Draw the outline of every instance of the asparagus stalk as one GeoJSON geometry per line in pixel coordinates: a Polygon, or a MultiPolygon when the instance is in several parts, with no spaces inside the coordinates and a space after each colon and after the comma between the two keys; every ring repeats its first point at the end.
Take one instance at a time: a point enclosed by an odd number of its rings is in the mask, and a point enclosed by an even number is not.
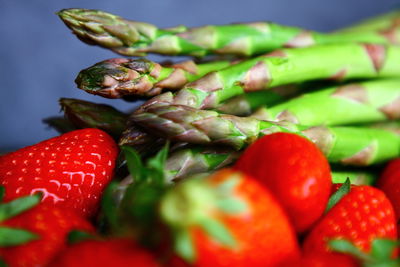
{"type": "MultiPolygon", "coordinates": [[[[166,168],[165,173],[167,181],[179,180],[200,173],[208,173],[230,165],[240,156],[241,152],[233,149],[222,149],[219,147],[200,147],[191,145],[193,146],[187,146],[171,153],[166,162],[166,168]]],[[[331,165],[333,182],[338,183],[344,182],[348,176],[353,184],[371,184],[375,182],[377,177],[376,170],[372,170],[363,168],[351,168],[335,165],[331,165]]],[[[400,121],[387,121],[383,122],[361,125],[363,127],[383,129],[394,133],[400,136],[400,121]]]]}
{"type": "Polygon", "coordinates": [[[257,109],[261,107],[266,107],[273,106],[288,100],[296,95],[298,95],[300,91],[305,90],[299,85],[287,85],[275,87],[268,90],[263,90],[259,91],[249,92],[231,98],[223,102],[214,109],[222,113],[240,116],[248,116],[257,109]]]}
{"type": "Polygon", "coordinates": [[[204,109],[216,108],[221,102],[231,97],[239,95],[245,92],[255,91],[287,84],[322,79],[331,79],[342,80],[360,78],[395,77],[400,76],[400,47],[365,44],[344,44],[340,45],[331,45],[317,46],[295,49],[284,49],[275,51],[269,54],[244,61],[218,71],[210,72],[202,78],[188,84],[174,95],[170,91],[155,97],[147,103],[153,104],[162,101],[204,109]]]}
{"type": "MultiPolygon", "coordinates": [[[[165,177],[168,182],[173,182],[187,178],[200,173],[209,173],[232,164],[238,159],[241,153],[232,149],[227,149],[221,150],[221,148],[215,147],[191,147],[189,146],[175,152],[168,157],[165,167],[165,177]]],[[[363,184],[370,185],[376,181],[377,177],[377,173],[368,169],[362,168],[353,168],[338,166],[332,166],[332,179],[333,183],[343,183],[348,177],[351,183],[359,185],[363,184]]]]}
{"type": "MultiPolygon", "coordinates": [[[[200,79],[188,84],[174,95],[170,92],[166,92],[151,99],[141,106],[135,113],[139,113],[151,105],[170,103],[189,106],[194,108],[207,109],[216,108],[222,101],[245,92],[254,91],[281,85],[318,79],[343,79],[389,77],[395,77],[400,75],[400,47],[365,44],[345,44],[341,45],[331,45],[294,49],[283,49],[269,54],[244,61],[218,71],[212,72],[200,79]]],[[[124,134],[129,136],[132,131],[138,132],[138,128],[126,129],[124,134]]],[[[142,133],[141,138],[145,137],[147,133],[142,133]]]]}
{"type": "Polygon", "coordinates": [[[335,183],[344,183],[348,177],[349,181],[350,179],[351,184],[360,185],[373,185],[377,179],[378,177],[377,173],[362,169],[354,170],[338,169],[340,170],[334,170],[331,172],[332,178],[332,182],[335,183]]]}
{"type": "Polygon", "coordinates": [[[384,44],[397,42],[398,39],[389,38],[378,31],[372,31],[353,33],[324,34],[310,31],[295,27],[290,27],[267,22],[259,22],[243,24],[221,25],[209,25],[201,27],[191,28],[183,26],[167,29],[159,29],[154,25],[142,22],[131,21],[99,10],[73,9],[63,9],[58,14],[63,21],[73,32],[82,41],[92,45],[98,45],[123,55],[134,56],[141,56],[147,53],[155,53],[169,55],[181,55],[204,56],[210,54],[233,54],[243,56],[257,55],[283,47],[302,47],[317,44],[358,42],[367,42],[384,44]]]}
{"type": "Polygon", "coordinates": [[[61,98],[59,102],[66,118],[69,122],[73,124],[76,128],[96,128],[101,129],[108,133],[114,137],[119,138],[123,130],[124,130],[128,115],[124,113],[117,110],[111,106],[103,104],[99,104],[86,101],[82,100],[67,98],[61,98]]]}
{"type": "Polygon", "coordinates": [[[353,83],[330,88],[302,95],[272,107],[260,107],[252,116],[263,120],[280,121],[284,120],[303,125],[337,125],[356,124],[381,121],[400,118],[400,79],[387,79],[383,80],[375,80],[357,83],[353,83]]]}
{"type": "Polygon", "coordinates": [[[355,165],[368,165],[385,161],[400,155],[400,136],[388,131],[378,129],[353,127],[302,126],[288,122],[275,123],[256,119],[251,117],[238,117],[231,115],[220,114],[214,111],[194,109],[183,105],[166,105],[162,106],[150,106],[145,112],[134,114],[132,118],[143,127],[173,141],[193,143],[197,144],[224,145],[239,150],[250,144],[261,136],[277,132],[288,132],[300,134],[314,141],[327,157],[330,162],[355,165]]]}
{"type": "Polygon", "coordinates": [[[164,88],[176,90],[181,88],[187,83],[198,79],[209,72],[221,69],[230,65],[230,61],[217,61],[199,64],[189,61],[183,62],[169,66],[164,66],[146,59],[132,59],[116,58],[103,61],[81,71],[75,80],[77,87],[89,93],[102,96],[108,98],[120,98],[124,96],[131,96],[147,97],[160,94],[164,88]]]}
{"type": "Polygon", "coordinates": [[[234,162],[241,153],[228,148],[193,146],[189,146],[172,152],[167,159],[165,166],[165,176],[168,181],[176,180],[189,175],[213,171],[226,166],[234,162]]]}

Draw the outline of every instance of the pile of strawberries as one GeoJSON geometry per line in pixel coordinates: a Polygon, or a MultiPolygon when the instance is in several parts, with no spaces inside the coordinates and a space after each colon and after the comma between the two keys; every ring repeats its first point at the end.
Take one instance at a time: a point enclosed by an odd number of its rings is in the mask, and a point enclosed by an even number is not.
{"type": "Polygon", "coordinates": [[[194,177],[171,185],[163,183],[162,170],[167,150],[162,151],[147,163],[147,169],[140,166],[141,159],[130,149],[123,149],[129,171],[135,180],[120,193],[115,175],[119,148],[108,134],[98,129],[83,129],[70,132],[0,157],[0,178],[2,202],[0,206],[0,256],[4,266],[230,266],[400,266],[398,260],[397,223],[400,213],[400,159],[390,162],[375,187],[364,185],[332,184],[330,167],[326,159],[314,144],[297,134],[277,133],[265,136],[257,141],[244,152],[235,165],[204,177],[194,177]]]}

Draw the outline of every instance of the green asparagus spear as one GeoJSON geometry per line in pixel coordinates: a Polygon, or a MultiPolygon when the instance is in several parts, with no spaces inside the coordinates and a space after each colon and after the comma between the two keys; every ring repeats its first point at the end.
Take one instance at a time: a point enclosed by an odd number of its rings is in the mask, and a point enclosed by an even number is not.
{"type": "MultiPolygon", "coordinates": [[[[123,55],[133,56],[144,55],[148,53],[156,53],[168,55],[181,55],[204,56],[210,54],[233,54],[243,56],[257,55],[283,47],[302,47],[317,44],[360,42],[381,43],[379,44],[396,43],[398,39],[390,38],[376,31],[342,33],[332,34],[323,34],[294,27],[284,26],[268,22],[259,22],[243,24],[221,25],[209,25],[201,27],[189,28],[183,26],[167,29],[160,29],[151,24],[127,20],[117,16],[98,10],[74,9],[64,9],[57,14],[79,39],[89,44],[102,46],[123,55]]],[[[394,33],[393,37],[399,37],[394,33]]]]}
{"type": "Polygon", "coordinates": [[[373,128],[387,130],[385,131],[390,131],[398,135],[400,135],[400,120],[395,120],[397,121],[387,121],[368,124],[367,127],[373,128]]]}
{"type": "MultiPolygon", "coordinates": [[[[188,84],[174,95],[170,91],[154,97],[141,106],[135,113],[139,113],[148,106],[160,103],[170,103],[189,106],[194,108],[207,109],[215,108],[223,101],[231,97],[239,95],[244,92],[255,91],[276,86],[293,83],[318,79],[342,79],[388,77],[400,77],[400,47],[365,44],[345,44],[343,45],[336,45],[316,46],[305,48],[278,50],[270,54],[244,61],[221,70],[212,72],[200,79],[188,84]]],[[[133,131],[138,132],[136,127],[125,131],[123,136],[128,135],[133,131]]],[[[142,133],[140,138],[135,141],[145,137],[147,133],[142,133]]]]}
{"type": "Polygon", "coordinates": [[[231,149],[226,148],[214,147],[190,146],[179,149],[171,153],[167,159],[165,166],[165,175],[167,180],[170,181],[194,174],[212,171],[226,166],[234,162],[239,157],[240,153],[231,149]]]}
{"type": "Polygon", "coordinates": [[[146,59],[132,59],[116,58],[103,61],[81,71],[75,80],[77,87],[89,93],[102,96],[108,98],[119,98],[129,95],[147,97],[157,95],[165,88],[177,90],[181,88],[187,83],[195,80],[203,76],[209,72],[221,69],[230,65],[230,61],[216,61],[207,63],[197,64],[192,61],[188,61],[175,64],[171,66],[164,66],[146,59]]]}
{"type": "Polygon", "coordinates": [[[99,104],[86,101],[82,100],[67,98],[61,98],[59,101],[65,116],[69,122],[71,122],[75,127],[80,128],[96,128],[101,129],[108,133],[114,137],[119,138],[123,130],[124,130],[128,115],[124,113],[117,110],[111,106],[103,104],[99,104]]]}
{"type": "Polygon", "coordinates": [[[252,116],[263,120],[280,121],[284,120],[303,125],[337,125],[356,124],[380,121],[384,121],[388,119],[400,119],[400,79],[386,79],[384,80],[375,80],[357,83],[352,83],[305,94],[269,108],[265,107],[259,108],[252,116]]]}
{"type": "MultiPolygon", "coordinates": [[[[232,165],[240,155],[242,153],[233,149],[223,149],[219,147],[210,147],[204,146],[200,147],[191,145],[184,147],[170,154],[170,155],[166,162],[166,178],[170,181],[183,179],[186,177],[194,175],[198,173],[206,173],[215,171],[217,169],[232,165]]],[[[377,177],[377,171],[373,169],[359,168],[352,168],[335,165],[331,165],[332,171],[333,182],[337,183],[344,182],[348,176],[353,184],[373,184],[377,177]]],[[[365,127],[383,129],[390,131],[400,136],[400,121],[386,121],[384,122],[361,125],[365,127]]]]}
{"type": "Polygon", "coordinates": [[[306,89],[299,85],[290,84],[292,85],[285,85],[272,88],[268,90],[264,90],[249,92],[231,98],[223,102],[214,109],[222,113],[240,116],[247,116],[259,108],[273,106],[283,102],[299,94],[306,89]]]}
{"type": "MultiPolygon", "coordinates": [[[[240,157],[241,152],[230,149],[221,150],[221,148],[215,147],[197,147],[189,146],[172,153],[167,159],[165,169],[165,177],[169,183],[170,182],[184,179],[200,173],[209,173],[232,164],[240,157]]],[[[363,168],[352,168],[340,166],[332,166],[332,181],[335,183],[343,183],[348,177],[351,183],[359,185],[364,184],[371,185],[376,181],[377,177],[376,171],[363,168]]]]}
{"type": "Polygon", "coordinates": [[[305,136],[317,144],[327,157],[330,162],[337,162],[354,165],[368,165],[381,162],[395,157],[400,156],[400,136],[388,131],[378,129],[354,127],[302,126],[288,122],[275,123],[268,121],[259,120],[254,118],[220,114],[214,111],[194,109],[183,105],[160,105],[149,107],[141,113],[134,114],[132,118],[142,126],[155,133],[174,141],[199,144],[222,145],[229,146],[238,150],[253,142],[261,136],[277,132],[288,132],[295,133],[305,136]]]}
{"type": "Polygon", "coordinates": [[[209,109],[217,107],[222,101],[245,92],[255,91],[282,85],[320,79],[333,79],[340,80],[360,78],[395,77],[400,77],[400,47],[375,45],[371,44],[343,44],[341,45],[327,45],[293,49],[284,49],[275,51],[269,54],[244,61],[223,69],[209,73],[202,78],[188,84],[174,95],[169,91],[150,100],[150,104],[161,101],[191,106],[196,108],[209,109]]]}
{"type": "Polygon", "coordinates": [[[334,170],[331,172],[332,178],[332,182],[335,183],[344,183],[348,177],[349,181],[350,179],[351,184],[360,185],[373,185],[377,179],[378,177],[377,173],[376,172],[372,172],[364,169],[340,169],[338,170],[334,170]]]}

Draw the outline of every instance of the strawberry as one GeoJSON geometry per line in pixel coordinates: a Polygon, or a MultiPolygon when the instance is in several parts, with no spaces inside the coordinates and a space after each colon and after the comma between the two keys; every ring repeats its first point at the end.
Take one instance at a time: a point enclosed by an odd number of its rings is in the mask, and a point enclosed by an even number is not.
{"type": "Polygon", "coordinates": [[[244,152],[235,165],[235,169],[239,170],[252,176],[268,187],[287,212],[297,232],[304,232],[321,216],[325,208],[330,195],[331,185],[331,181],[330,166],[322,152],[318,149],[316,145],[301,136],[289,133],[274,133],[276,134],[267,135],[259,139],[244,152]]]}
{"type": "Polygon", "coordinates": [[[155,267],[160,266],[151,253],[138,246],[128,239],[113,239],[109,240],[88,240],[77,243],[69,247],[60,254],[48,267],[86,267],[90,266],[103,267],[128,267],[132,266],[137,267],[155,267]]]}
{"type": "Polygon", "coordinates": [[[396,220],[393,208],[390,202],[382,191],[370,186],[357,186],[353,185],[348,193],[343,196],[320,220],[311,231],[304,241],[303,248],[305,253],[320,253],[332,251],[328,246],[328,242],[339,240],[346,240],[350,242],[363,252],[369,252],[374,239],[384,239],[395,240],[397,236],[396,220]]]}
{"type": "Polygon", "coordinates": [[[355,267],[359,266],[356,260],[351,257],[350,256],[336,253],[312,253],[314,254],[304,255],[300,258],[287,262],[279,267],[294,267],[292,266],[301,267],[339,267],[337,266],[344,267],[355,267]]]}
{"type": "MultiPolygon", "coordinates": [[[[267,189],[259,184],[255,179],[234,170],[226,169],[220,171],[205,179],[195,178],[179,183],[168,192],[161,201],[160,207],[162,220],[171,231],[174,242],[174,252],[184,261],[194,266],[275,266],[299,255],[299,249],[294,231],[283,209],[267,189]]],[[[173,259],[178,266],[182,266],[177,259],[173,259]]]]}
{"type": "Polygon", "coordinates": [[[0,211],[1,215],[0,229],[2,232],[2,238],[6,238],[6,240],[1,240],[0,256],[10,267],[37,266],[45,266],[60,251],[66,247],[66,238],[69,232],[76,229],[90,231],[94,231],[92,225],[82,217],[76,214],[73,210],[57,207],[48,203],[42,203],[36,205],[41,200],[36,196],[27,196],[4,204],[0,204],[0,211]]]}
{"type": "Polygon", "coordinates": [[[113,172],[118,149],[112,138],[101,130],[89,128],[70,132],[47,140],[32,146],[26,147],[0,157],[0,185],[6,187],[5,202],[21,196],[31,195],[40,191],[43,195],[43,202],[52,203],[60,207],[71,208],[80,214],[87,216],[91,216],[96,212],[101,194],[113,176],[113,172]]]}
{"type": "Polygon", "coordinates": [[[378,178],[377,187],[383,191],[392,203],[393,207],[395,211],[397,220],[400,220],[400,159],[394,159],[388,163],[379,179],[378,178]]]}

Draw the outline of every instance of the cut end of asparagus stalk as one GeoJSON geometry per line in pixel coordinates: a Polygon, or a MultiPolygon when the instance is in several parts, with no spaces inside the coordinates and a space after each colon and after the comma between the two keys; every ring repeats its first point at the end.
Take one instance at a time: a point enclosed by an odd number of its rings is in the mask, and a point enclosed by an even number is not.
{"type": "Polygon", "coordinates": [[[79,9],[63,9],[57,13],[61,19],[81,41],[91,45],[99,45],[124,55],[143,55],[143,53],[137,52],[136,54],[136,48],[129,48],[138,42],[144,41],[151,38],[157,29],[156,27],[150,24],[125,20],[121,17],[97,10],[79,9]]]}
{"type": "Polygon", "coordinates": [[[155,79],[159,76],[161,67],[159,64],[145,59],[132,59],[116,58],[103,61],[81,71],[75,80],[77,87],[89,93],[102,96],[108,98],[120,98],[126,95],[149,96],[160,93],[154,86],[154,81],[150,79],[155,79]]]}

